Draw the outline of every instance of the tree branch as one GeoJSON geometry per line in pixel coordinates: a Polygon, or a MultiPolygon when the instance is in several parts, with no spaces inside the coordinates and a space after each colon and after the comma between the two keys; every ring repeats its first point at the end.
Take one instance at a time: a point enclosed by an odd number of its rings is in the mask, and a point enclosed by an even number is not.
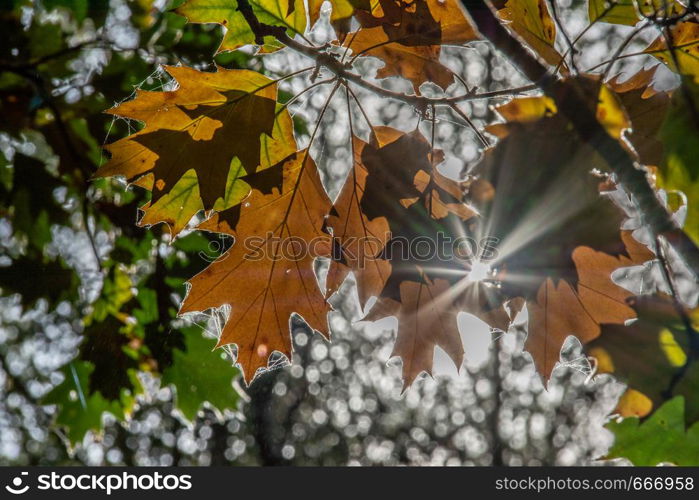
{"type": "Polygon", "coordinates": [[[510,94],[514,91],[532,90],[539,87],[554,100],[561,113],[569,119],[582,139],[597,150],[632,196],[644,220],[656,235],[663,235],[675,248],[695,275],[699,276],[699,248],[676,224],[660,202],[648,181],[645,170],[638,168],[628,153],[617,140],[609,136],[588,107],[584,92],[574,80],[560,81],[532,54],[525,48],[525,44],[507,31],[500,23],[485,0],[460,0],[477,30],[511,61],[533,84],[524,88],[478,94],[470,93],[453,97],[432,98],[395,92],[372,84],[350,70],[351,66],[341,61],[332,54],[298,42],[287,35],[284,27],[267,25],[258,21],[248,0],[239,0],[238,8],[255,34],[255,43],[263,45],[265,36],[271,36],[295,51],[316,61],[317,66],[326,68],[342,80],[353,83],[370,91],[377,95],[401,101],[423,110],[434,105],[446,105],[451,107],[453,103],[510,94]]]}
{"type": "Polygon", "coordinates": [[[255,44],[264,45],[264,37],[271,36],[293,50],[314,60],[319,67],[324,67],[341,79],[355,84],[379,96],[394,99],[411,105],[418,109],[424,110],[433,105],[438,106],[451,106],[455,103],[465,101],[507,96],[537,89],[537,85],[533,84],[517,88],[492,91],[481,93],[469,92],[458,96],[434,98],[417,95],[410,95],[392,91],[373,84],[367,81],[359,75],[351,71],[351,61],[347,64],[332,54],[310,46],[300,43],[288,36],[284,27],[260,23],[253,11],[248,0],[238,0],[238,9],[248,23],[255,36],[255,44]]]}
{"type": "Polygon", "coordinates": [[[598,121],[586,102],[585,95],[574,80],[564,81],[558,80],[549,72],[548,68],[526,49],[524,43],[508,32],[499,21],[485,0],[461,0],[462,4],[478,31],[500,51],[530,80],[538,83],[544,93],[553,99],[561,113],[568,118],[583,141],[588,143],[597,150],[621,183],[632,196],[639,210],[644,223],[648,224],[655,234],[664,236],[675,248],[695,275],[699,276],[699,248],[675,223],[670,215],[660,202],[648,181],[645,171],[637,167],[634,161],[618,141],[610,136],[598,121]]]}

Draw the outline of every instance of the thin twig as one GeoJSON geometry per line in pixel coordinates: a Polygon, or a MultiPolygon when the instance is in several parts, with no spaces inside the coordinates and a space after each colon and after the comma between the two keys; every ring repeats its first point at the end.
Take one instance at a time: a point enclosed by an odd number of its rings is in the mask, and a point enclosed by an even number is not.
{"type": "Polygon", "coordinates": [[[450,107],[459,117],[463,119],[476,135],[479,140],[484,147],[488,147],[490,144],[486,137],[480,132],[470,118],[460,109],[456,103],[451,103],[450,107]]]}
{"type": "MultiPolygon", "coordinates": [[[[551,8],[551,12],[552,16],[559,28],[568,46],[568,50],[565,54],[570,54],[570,60],[572,69],[578,74],[578,69],[576,65],[575,58],[575,54],[576,52],[572,41],[559,17],[556,2],[556,0],[549,0],[549,4],[551,8]]],[[[558,66],[560,67],[560,62],[558,66]]],[[[565,55],[562,57],[565,58],[565,55]]]]}
{"type": "Polygon", "coordinates": [[[263,44],[265,36],[273,36],[279,41],[293,50],[316,61],[316,64],[329,70],[341,79],[355,84],[370,91],[379,96],[401,101],[423,110],[432,105],[442,105],[449,106],[455,102],[485,99],[501,96],[508,96],[536,89],[536,84],[518,88],[506,89],[478,94],[470,92],[455,96],[438,98],[404,94],[380,87],[369,82],[360,75],[351,71],[351,62],[344,62],[335,55],[301,43],[289,37],[283,27],[264,24],[257,19],[248,0],[239,0],[238,8],[250,26],[255,35],[257,44],[263,44]]]}
{"type": "Polygon", "coordinates": [[[630,32],[622,42],[616,50],[612,57],[608,62],[607,66],[603,74],[602,79],[603,83],[607,79],[614,65],[619,59],[622,54],[623,50],[629,45],[634,38],[640,34],[643,30],[649,26],[646,24],[630,32]]]}

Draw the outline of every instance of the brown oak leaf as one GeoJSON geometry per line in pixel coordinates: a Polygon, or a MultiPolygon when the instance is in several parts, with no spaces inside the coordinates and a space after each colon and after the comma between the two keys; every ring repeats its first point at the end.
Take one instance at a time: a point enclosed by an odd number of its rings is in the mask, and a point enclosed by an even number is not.
{"type": "Polygon", "coordinates": [[[221,333],[218,346],[234,343],[238,346],[237,362],[241,365],[246,381],[252,380],[258,369],[267,367],[269,357],[275,350],[290,358],[292,349],[289,328],[290,314],[297,313],[314,329],[328,337],[327,314],[331,309],[319,287],[313,268],[313,262],[316,255],[312,243],[325,241],[326,236],[322,231],[324,218],[330,208],[330,202],[322,185],[314,162],[306,152],[298,152],[283,164],[283,182],[281,190],[273,189],[271,193],[264,193],[255,189],[242,206],[235,230],[240,237],[230,250],[189,281],[190,287],[179,313],[205,310],[230,304],[232,310],[221,333]]]}
{"type": "Polygon", "coordinates": [[[145,122],[145,126],[141,131],[107,146],[112,158],[96,172],[95,177],[123,176],[130,182],[152,173],[152,204],[168,193],[188,170],[195,169],[202,205],[208,210],[214,208],[216,201],[224,196],[232,160],[237,157],[247,173],[255,172],[261,164],[261,149],[265,136],[270,137],[274,130],[277,88],[273,81],[254,71],[220,69],[213,74],[182,67],[166,67],[167,71],[177,80],[179,87],[175,90],[167,92],[138,91],[135,99],[113,108],[109,113],[145,122]]]}

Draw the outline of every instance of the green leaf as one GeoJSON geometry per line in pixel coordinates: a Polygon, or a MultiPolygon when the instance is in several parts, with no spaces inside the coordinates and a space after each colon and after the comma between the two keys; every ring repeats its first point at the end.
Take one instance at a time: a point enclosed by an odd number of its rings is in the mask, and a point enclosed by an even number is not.
{"type": "Polygon", "coordinates": [[[48,22],[43,23],[33,22],[27,35],[27,47],[32,58],[37,59],[53,54],[57,51],[63,49],[66,45],[60,24],[48,22]]]}
{"type": "Polygon", "coordinates": [[[73,133],[79,138],[82,143],[81,146],[86,146],[85,150],[86,155],[97,167],[103,158],[101,145],[99,144],[91,134],[87,120],[83,118],[78,118],[70,121],[68,124],[73,133]]]}
{"type": "Polygon", "coordinates": [[[176,406],[188,421],[193,421],[202,404],[207,402],[219,410],[236,408],[239,395],[233,387],[233,381],[239,376],[239,370],[233,366],[231,360],[226,357],[222,351],[212,352],[214,345],[211,339],[204,338],[199,327],[194,326],[183,329],[186,345],[185,350],[175,349],[173,353],[173,362],[171,366],[163,370],[162,385],[173,385],[176,393],[176,406]]]}
{"type": "Polygon", "coordinates": [[[619,0],[615,1],[601,0],[590,0],[588,8],[589,19],[591,23],[596,22],[605,22],[607,23],[634,26],[639,20],[634,4],[634,0],[619,0]]]}
{"type": "MultiPolygon", "coordinates": [[[[80,442],[88,431],[100,432],[103,428],[102,417],[105,412],[109,413],[122,420],[132,411],[135,399],[132,393],[126,389],[122,389],[119,400],[108,401],[100,392],[89,392],[89,379],[94,369],[94,364],[84,361],[74,361],[63,367],[64,380],[43,398],[42,403],[46,405],[58,405],[55,423],[65,429],[68,440],[73,444],[80,442]]],[[[130,374],[135,380],[135,372],[130,374]]]]}
{"type": "Polygon", "coordinates": [[[123,320],[122,306],[128,302],[133,296],[131,279],[122,265],[116,265],[110,269],[110,275],[105,279],[100,297],[94,302],[92,314],[85,321],[88,326],[94,321],[97,322],[104,321],[108,315],[112,315],[123,320]]]}
{"type": "Polygon", "coordinates": [[[691,106],[687,101],[685,90],[691,97],[694,106],[699,106],[699,86],[689,78],[685,78],[683,82],[684,88],[677,89],[674,93],[670,108],[660,131],[660,137],[664,147],[664,160],[659,170],[658,181],[659,186],[670,191],[675,190],[682,191],[687,199],[687,214],[684,230],[694,241],[699,242],[699,170],[697,162],[699,158],[699,141],[693,138],[699,137],[699,115],[691,111],[691,106]]]}
{"type": "Polygon", "coordinates": [[[694,466],[699,465],[699,422],[694,423],[686,432],[685,428],[684,397],[678,396],[667,402],[662,406],[646,421],[641,424],[637,417],[627,418],[619,422],[611,422],[605,427],[615,434],[615,442],[606,458],[625,458],[631,461],[635,466],[653,466],[664,462],[668,462],[683,466],[694,466]]]}
{"type": "Polygon", "coordinates": [[[0,190],[10,191],[12,187],[13,181],[13,170],[12,166],[2,151],[0,151],[0,190]]]}
{"type": "MultiPolygon", "coordinates": [[[[200,194],[197,174],[194,169],[189,169],[175,185],[172,190],[152,204],[148,203],[142,208],[144,215],[137,224],[141,226],[149,226],[163,222],[166,223],[172,237],[176,236],[185,228],[187,224],[199,211],[204,209],[200,194]]],[[[222,211],[238,204],[249,194],[251,187],[241,178],[247,174],[239,160],[236,156],[231,163],[231,167],[228,176],[224,197],[218,199],[214,206],[214,210],[222,211]]]]}
{"type": "Polygon", "coordinates": [[[114,316],[109,315],[104,321],[90,325],[84,332],[85,342],[81,347],[80,360],[89,362],[95,367],[89,378],[89,392],[98,392],[110,401],[118,400],[125,389],[130,393],[141,393],[141,386],[133,375],[138,367],[138,354],[129,344],[131,339],[126,333],[129,327],[121,322],[114,316]]]}
{"type": "Polygon", "coordinates": [[[669,16],[675,15],[680,12],[684,12],[684,7],[675,0],[590,0],[588,7],[589,19],[591,23],[596,22],[604,22],[608,23],[633,26],[641,20],[638,10],[644,15],[655,15],[662,16],[667,6],[669,16]]]}
{"type": "MultiPolygon", "coordinates": [[[[175,10],[179,14],[186,17],[190,23],[218,23],[226,28],[226,32],[218,52],[234,50],[243,46],[255,44],[255,37],[247,22],[238,8],[237,0],[190,0],[175,10]]],[[[289,35],[303,34],[306,28],[306,12],[303,0],[294,0],[295,7],[292,13],[288,15],[288,0],[250,0],[249,2],[258,20],[265,24],[285,27],[289,35]]],[[[265,37],[263,52],[271,52],[284,47],[272,37],[265,37]]]]}

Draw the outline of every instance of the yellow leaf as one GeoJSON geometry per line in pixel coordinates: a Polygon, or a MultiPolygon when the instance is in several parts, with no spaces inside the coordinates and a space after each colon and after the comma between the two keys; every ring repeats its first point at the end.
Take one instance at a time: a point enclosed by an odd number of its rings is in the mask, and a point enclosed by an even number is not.
{"type": "Polygon", "coordinates": [[[652,16],[654,15],[661,16],[665,15],[672,16],[684,11],[684,6],[679,2],[675,0],[589,0],[588,11],[590,23],[604,22],[623,25],[634,26],[643,18],[640,14],[652,16]],[[668,5],[667,13],[664,11],[668,5]]]}
{"type": "Polygon", "coordinates": [[[499,17],[507,22],[512,29],[545,61],[550,64],[556,66],[560,63],[562,57],[555,48],[556,32],[555,23],[550,14],[545,0],[509,0],[503,9],[498,11],[499,17]]]}
{"type": "Polygon", "coordinates": [[[633,416],[641,418],[647,416],[653,409],[653,401],[644,394],[634,389],[628,388],[624,393],[619,400],[615,411],[623,417],[633,417],[633,416]]]}
{"type": "Polygon", "coordinates": [[[664,35],[659,36],[644,52],[651,54],[671,68],[674,72],[692,77],[696,83],[699,83],[699,22],[694,21],[680,22],[670,30],[670,35],[674,49],[674,57],[669,49],[664,35]],[[676,57],[677,65],[675,62],[676,57]]]}

